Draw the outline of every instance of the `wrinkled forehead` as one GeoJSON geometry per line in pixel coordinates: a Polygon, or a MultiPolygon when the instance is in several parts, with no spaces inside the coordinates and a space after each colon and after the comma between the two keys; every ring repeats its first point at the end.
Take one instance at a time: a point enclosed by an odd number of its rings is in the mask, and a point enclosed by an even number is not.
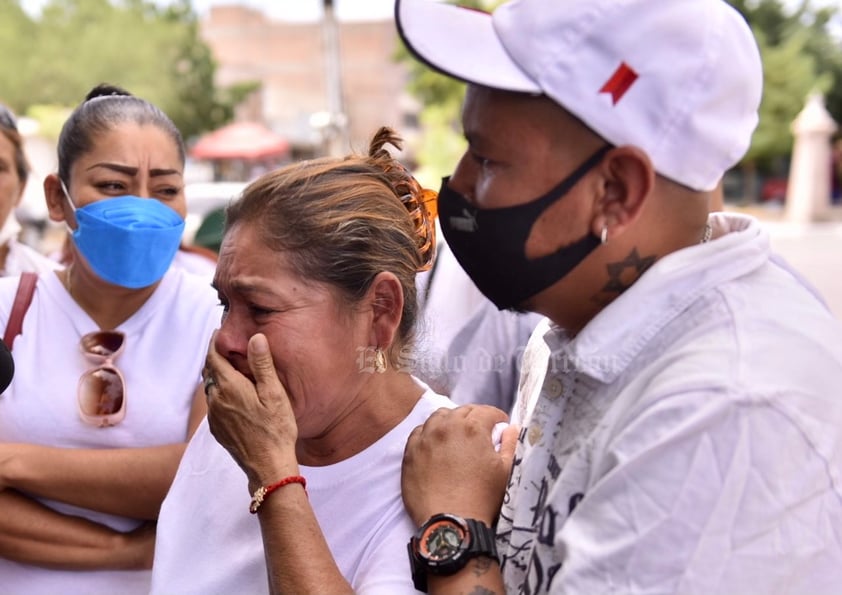
{"type": "Polygon", "coordinates": [[[167,132],[154,124],[137,124],[133,122],[121,122],[96,135],[88,151],[79,155],[79,159],[73,167],[89,167],[91,163],[102,162],[116,163],[146,170],[159,170],[176,171],[179,176],[183,174],[184,164],[177,144],[167,132]]]}
{"type": "Polygon", "coordinates": [[[338,306],[344,303],[336,287],[302,275],[297,270],[290,252],[282,250],[275,250],[262,241],[258,226],[239,221],[227,231],[221,244],[213,286],[230,301],[241,299],[290,305],[306,303],[331,298],[338,306]]]}
{"type": "Polygon", "coordinates": [[[237,267],[242,268],[242,264],[248,264],[249,260],[246,255],[255,247],[252,237],[253,233],[247,225],[237,224],[227,230],[223,236],[218,253],[217,264],[214,280],[215,285],[223,284],[229,280],[237,267]],[[243,259],[246,263],[240,263],[243,259]]]}
{"type": "Polygon", "coordinates": [[[227,230],[223,237],[218,255],[214,284],[217,288],[226,287],[235,287],[244,283],[251,285],[265,280],[268,284],[280,279],[290,281],[294,279],[298,282],[302,281],[291,265],[289,255],[282,251],[273,250],[263,241],[257,225],[245,221],[237,223],[227,230]]]}

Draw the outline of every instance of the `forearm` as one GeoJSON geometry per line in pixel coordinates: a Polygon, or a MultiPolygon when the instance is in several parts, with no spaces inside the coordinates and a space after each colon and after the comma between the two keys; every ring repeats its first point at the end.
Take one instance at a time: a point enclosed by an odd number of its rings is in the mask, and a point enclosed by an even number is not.
{"type": "Polygon", "coordinates": [[[478,557],[469,561],[463,569],[451,576],[428,576],[428,595],[505,595],[505,589],[499,564],[495,561],[488,557],[478,557]]]}
{"type": "Polygon", "coordinates": [[[162,502],[174,478],[185,444],[180,443],[154,447],[118,449],[80,449],[48,447],[25,444],[7,444],[0,446],[0,485],[14,488],[43,497],[106,513],[141,519],[156,519],[162,502]]]}
{"type": "Polygon", "coordinates": [[[291,484],[283,487],[269,496],[261,506],[258,513],[264,545],[270,590],[272,594],[293,593],[330,593],[338,595],[353,593],[353,589],[341,574],[334,560],[307,499],[306,491],[298,484],[291,484]]]}
{"type": "Polygon", "coordinates": [[[123,534],[99,524],[77,517],[63,515],[46,507],[31,499],[12,490],[2,490],[0,494],[0,557],[27,564],[58,569],[91,570],[96,569],[120,569],[125,570],[151,568],[154,545],[154,534],[150,528],[131,534],[123,534]]]}

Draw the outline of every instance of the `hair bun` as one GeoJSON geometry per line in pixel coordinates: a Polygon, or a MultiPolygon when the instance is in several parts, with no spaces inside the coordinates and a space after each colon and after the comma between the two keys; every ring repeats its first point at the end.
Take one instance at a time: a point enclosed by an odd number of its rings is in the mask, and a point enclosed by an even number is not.
{"type": "Polygon", "coordinates": [[[418,251],[420,259],[418,271],[424,271],[431,268],[435,255],[436,238],[435,233],[435,220],[437,213],[437,191],[423,188],[402,163],[395,159],[384,146],[389,143],[398,150],[402,149],[402,140],[393,129],[384,126],[377,131],[370,144],[369,155],[383,171],[396,196],[406,208],[414,225],[418,241],[418,251]]]}
{"type": "Polygon", "coordinates": [[[100,83],[89,91],[84,100],[85,102],[99,97],[116,96],[131,96],[133,95],[126,90],[117,86],[104,83],[100,83]]]}

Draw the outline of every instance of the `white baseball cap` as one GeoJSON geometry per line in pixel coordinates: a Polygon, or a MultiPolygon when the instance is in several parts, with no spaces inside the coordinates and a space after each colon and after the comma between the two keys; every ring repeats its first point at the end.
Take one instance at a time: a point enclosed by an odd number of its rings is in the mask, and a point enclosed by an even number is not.
{"type": "Polygon", "coordinates": [[[763,83],[760,56],[754,36],[742,16],[723,0],[510,0],[490,14],[429,0],[397,0],[395,10],[398,30],[407,47],[424,63],[454,78],[490,88],[547,95],[614,146],[635,145],[646,151],[658,173],[695,190],[712,190],[724,174],[746,154],[756,124],[763,83]]]}

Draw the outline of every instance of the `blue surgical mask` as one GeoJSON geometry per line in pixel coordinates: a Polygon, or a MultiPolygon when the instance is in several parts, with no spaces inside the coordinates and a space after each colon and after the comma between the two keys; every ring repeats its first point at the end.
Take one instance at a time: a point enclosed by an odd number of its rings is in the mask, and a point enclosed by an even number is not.
{"type": "Polygon", "coordinates": [[[160,280],[169,268],[180,245],[185,222],[176,211],[155,199],[123,196],[100,200],[76,209],[62,181],[62,187],[75,214],[77,228],[72,231],[72,238],[78,250],[95,273],[105,281],[123,287],[135,289],[149,286],[160,280]]]}

